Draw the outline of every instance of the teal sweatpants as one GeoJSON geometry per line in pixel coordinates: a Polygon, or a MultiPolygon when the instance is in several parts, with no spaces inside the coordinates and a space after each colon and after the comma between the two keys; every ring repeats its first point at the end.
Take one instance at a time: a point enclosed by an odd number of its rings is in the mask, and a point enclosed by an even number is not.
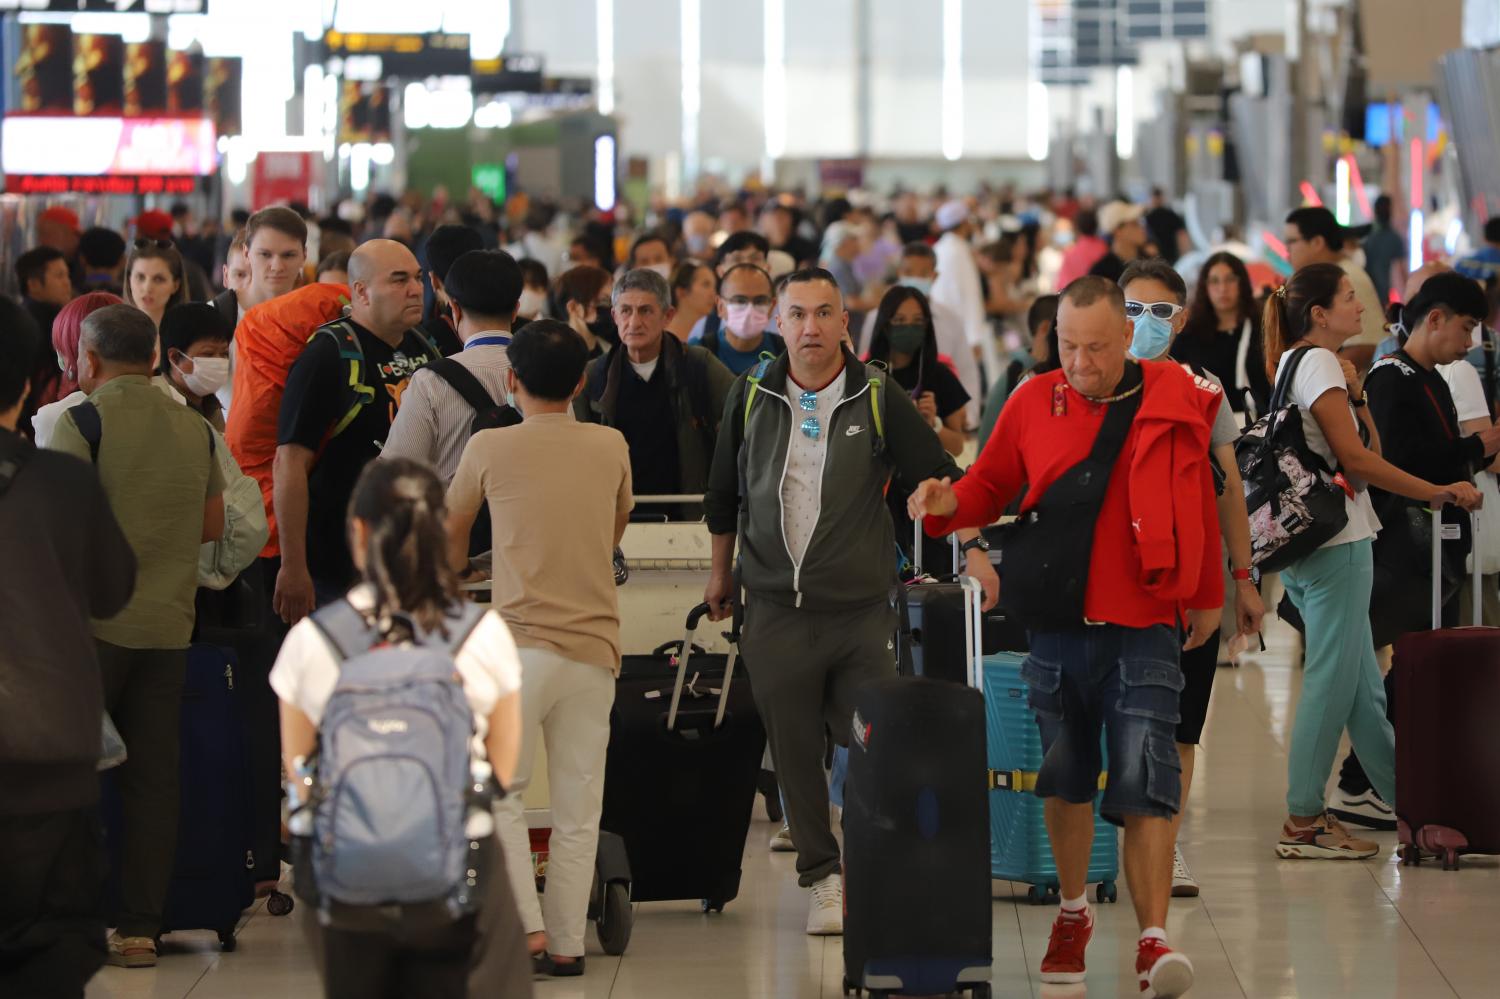
{"type": "Polygon", "coordinates": [[[1287,804],[1290,814],[1300,816],[1321,815],[1325,807],[1325,789],[1345,727],[1374,789],[1395,807],[1394,733],[1386,714],[1386,699],[1368,617],[1373,579],[1372,542],[1367,540],[1320,549],[1282,572],[1283,584],[1305,622],[1305,651],[1303,681],[1289,749],[1287,804]]]}

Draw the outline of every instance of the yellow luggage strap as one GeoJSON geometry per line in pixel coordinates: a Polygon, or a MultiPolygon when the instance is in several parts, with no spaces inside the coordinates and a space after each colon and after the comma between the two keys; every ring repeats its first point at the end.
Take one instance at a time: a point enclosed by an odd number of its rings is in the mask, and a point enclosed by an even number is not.
{"type": "MultiPolygon", "coordinates": [[[[992,791],[1001,790],[1023,793],[1033,793],[1036,787],[1038,774],[1034,772],[1015,770],[1006,771],[988,770],[988,789],[992,791]]],[[[1099,790],[1104,790],[1107,782],[1107,772],[1100,772],[1097,785],[1099,790]]]]}

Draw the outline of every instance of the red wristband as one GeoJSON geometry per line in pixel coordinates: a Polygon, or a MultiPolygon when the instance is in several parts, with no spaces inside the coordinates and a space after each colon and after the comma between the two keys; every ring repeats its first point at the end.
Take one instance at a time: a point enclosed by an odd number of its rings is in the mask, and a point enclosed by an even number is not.
{"type": "Polygon", "coordinates": [[[1251,578],[1251,571],[1248,569],[1231,569],[1231,578],[1235,581],[1249,581],[1251,578]]]}

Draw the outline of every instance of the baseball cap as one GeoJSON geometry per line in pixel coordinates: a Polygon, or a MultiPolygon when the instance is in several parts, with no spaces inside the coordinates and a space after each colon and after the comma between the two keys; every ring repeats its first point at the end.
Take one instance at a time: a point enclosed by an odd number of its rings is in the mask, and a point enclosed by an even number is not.
{"type": "Polygon", "coordinates": [[[81,232],[81,227],[79,217],[72,209],[62,206],[53,206],[44,210],[38,218],[38,222],[48,222],[68,226],[73,232],[81,232]]]}
{"type": "Polygon", "coordinates": [[[149,210],[142,213],[132,221],[138,236],[153,239],[172,239],[173,220],[170,214],[157,210],[149,210]]]}
{"type": "Polygon", "coordinates": [[[1121,226],[1141,219],[1146,212],[1143,206],[1121,201],[1112,201],[1100,208],[1098,214],[1100,232],[1106,235],[1111,234],[1121,226]]]}

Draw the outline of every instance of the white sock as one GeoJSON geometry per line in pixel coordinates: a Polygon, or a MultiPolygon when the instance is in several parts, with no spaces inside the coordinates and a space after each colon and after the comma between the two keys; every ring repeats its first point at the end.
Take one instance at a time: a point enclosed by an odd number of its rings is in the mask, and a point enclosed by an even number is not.
{"type": "Polygon", "coordinates": [[[1065,898],[1061,900],[1061,909],[1072,912],[1087,912],[1088,908],[1087,897],[1085,893],[1074,899],[1069,899],[1065,898]]]}
{"type": "Polygon", "coordinates": [[[1164,928],[1160,927],[1148,927],[1140,934],[1140,940],[1143,941],[1153,938],[1157,939],[1165,943],[1167,938],[1164,928]]]}

